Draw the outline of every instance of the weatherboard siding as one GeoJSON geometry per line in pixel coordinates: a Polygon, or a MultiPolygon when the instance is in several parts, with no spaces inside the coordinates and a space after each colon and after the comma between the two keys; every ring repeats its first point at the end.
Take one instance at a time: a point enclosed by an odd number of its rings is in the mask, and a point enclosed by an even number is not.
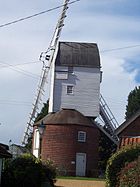
{"type": "MultiPolygon", "coordinates": [[[[55,79],[54,84],[53,106],[53,112],[59,111],[62,108],[72,109],[76,109],[77,110],[86,116],[98,116],[99,112],[99,100],[100,80],[100,69],[98,68],[92,68],[78,67],[74,67],[73,71],[74,71],[72,74],[68,72],[67,68],[62,67],[62,71],[66,71],[67,70],[68,75],[68,79],[55,79]],[[71,85],[74,86],[73,93],[74,94],[68,95],[67,92],[67,85],[71,85]]],[[[59,66],[58,68],[56,65],[56,74],[58,72],[57,71],[61,71],[59,66]]]]}

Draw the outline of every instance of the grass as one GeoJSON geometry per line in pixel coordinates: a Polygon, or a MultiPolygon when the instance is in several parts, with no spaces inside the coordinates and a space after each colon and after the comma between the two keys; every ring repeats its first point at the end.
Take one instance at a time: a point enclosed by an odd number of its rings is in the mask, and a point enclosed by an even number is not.
{"type": "Polygon", "coordinates": [[[105,181],[105,179],[97,178],[92,178],[84,177],[80,177],[66,176],[57,176],[57,179],[65,179],[78,180],[87,180],[92,181],[90,180],[97,181],[105,181]]]}

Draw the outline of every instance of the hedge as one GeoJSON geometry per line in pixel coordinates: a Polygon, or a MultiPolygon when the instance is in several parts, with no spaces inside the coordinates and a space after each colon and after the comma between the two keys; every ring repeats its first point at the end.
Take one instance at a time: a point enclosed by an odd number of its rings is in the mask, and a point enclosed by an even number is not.
{"type": "Polygon", "coordinates": [[[33,187],[39,187],[44,186],[45,183],[46,185],[46,187],[52,187],[54,186],[54,182],[56,175],[55,168],[51,165],[47,163],[43,164],[41,160],[35,158],[34,156],[30,155],[26,155],[10,160],[6,163],[5,164],[5,168],[2,177],[2,187],[12,187],[10,186],[17,187],[28,187],[26,186],[33,187]]]}
{"type": "Polygon", "coordinates": [[[140,186],[140,158],[132,162],[126,164],[125,166],[120,172],[118,176],[118,183],[117,187],[136,187],[140,186]]]}
{"type": "Polygon", "coordinates": [[[108,161],[106,171],[106,183],[107,187],[116,187],[116,186],[118,183],[118,175],[120,172],[123,167],[124,169],[125,163],[129,162],[128,163],[133,161],[138,158],[139,155],[140,157],[140,146],[138,145],[133,146],[135,145],[131,146],[125,147],[121,149],[111,156],[111,157],[108,161]]]}

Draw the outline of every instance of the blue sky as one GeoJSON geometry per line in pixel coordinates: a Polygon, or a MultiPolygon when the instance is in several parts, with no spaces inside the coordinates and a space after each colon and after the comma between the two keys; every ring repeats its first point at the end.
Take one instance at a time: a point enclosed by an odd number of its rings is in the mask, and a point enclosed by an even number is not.
{"type": "MultiPolygon", "coordinates": [[[[69,6],[65,23],[60,40],[69,41],[94,42],[98,44],[100,55],[103,74],[103,80],[101,84],[101,92],[113,112],[119,123],[122,123],[124,119],[125,107],[127,103],[127,97],[130,91],[136,86],[140,84],[140,47],[127,48],[122,50],[104,51],[110,49],[121,48],[129,46],[140,45],[140,1],[136,0],[132,1],[128,0],[82,0],[69,6]]],[[[20,143],[25,129],[36,91],[42,65],[38,60],[41,52],[46,50],[51,39],[60,11],[59,9],[40,16],[15,24],[6,27],[0,28],[0,83],[1,90],[0,99],[0,121],[2,125],[0,125],[0,142],[8,143],[11,138],[13,143],[20,143]],[[12,66],[17,64],[21,66],[12,66]]],[[[12,21],[62,4],[63,0],[33,0],[23,0],[25,1],[17,0],[10,1],[8,0],[0,0],[0,25],[12,21]]]]}
{"type": "Polygon", "coordinates": [[[140,83],[140,54],[139,56],[135,56],[130,59],[127,59],[126,57],[125,63],[123,67],[126,71],[130,73],[135,72],[137,73],[135,73],[135,77],[134,77],[136,82],[139,83],[140,83]]]}

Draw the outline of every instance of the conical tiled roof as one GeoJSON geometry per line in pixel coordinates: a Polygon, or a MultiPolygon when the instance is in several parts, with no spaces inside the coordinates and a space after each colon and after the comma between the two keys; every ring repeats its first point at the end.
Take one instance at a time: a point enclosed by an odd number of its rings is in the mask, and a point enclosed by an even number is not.
{"type": "Polygon", "coordinates": [[[43,124],[63,124],[67,125],[68,124],[83,125],[90,126],[94,124],[86,117],[82,114],[76,110],[72,109],[61,109],[61,110],[55,113],[50,113],[41,120],[34,124],[37,125],[39,125],[43,120],[43,124]]]}

